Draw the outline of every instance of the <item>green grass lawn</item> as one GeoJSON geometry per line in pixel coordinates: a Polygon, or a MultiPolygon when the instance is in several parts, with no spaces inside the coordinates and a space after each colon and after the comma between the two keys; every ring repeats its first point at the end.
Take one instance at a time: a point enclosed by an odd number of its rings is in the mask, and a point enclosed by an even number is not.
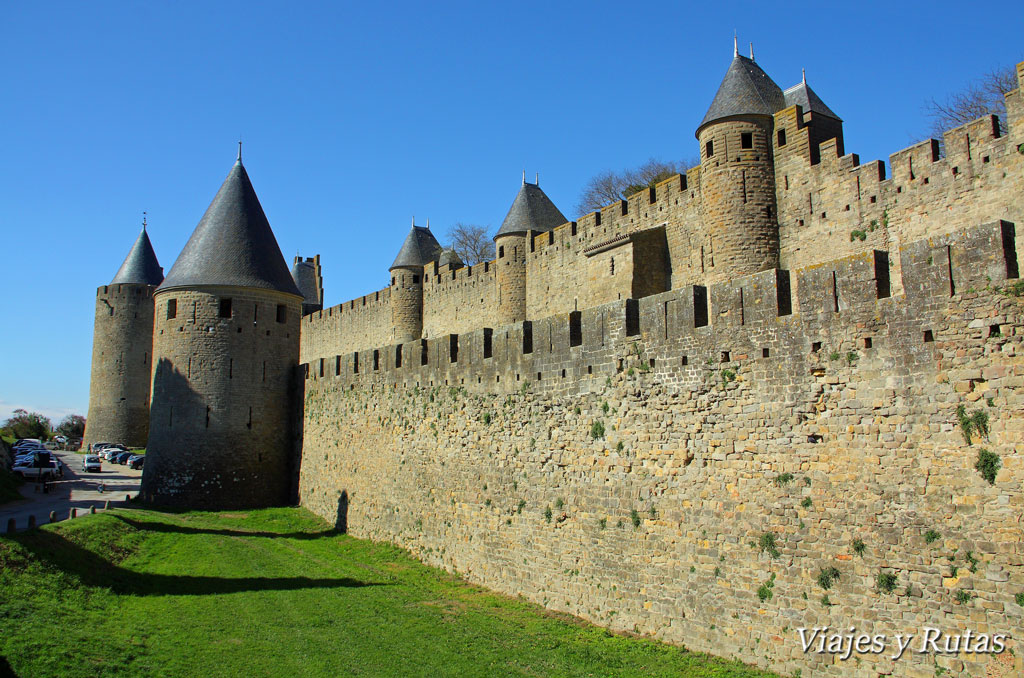
{"type": "Polygon", "coordinates": [[[239,513],[163,513],[139,510],[122,510],[61,523],[0,540],[0,676],[239,676],[244,678],[266,676],[665,676],[750,677],[771,675],[747,666],[648,640],[618,636],[570,617],[549,613],[536,605],[485,591],[440,570],[424,566],[401,549],[340,535],[319,519],[302,509],[273,509],[239,513]]]}

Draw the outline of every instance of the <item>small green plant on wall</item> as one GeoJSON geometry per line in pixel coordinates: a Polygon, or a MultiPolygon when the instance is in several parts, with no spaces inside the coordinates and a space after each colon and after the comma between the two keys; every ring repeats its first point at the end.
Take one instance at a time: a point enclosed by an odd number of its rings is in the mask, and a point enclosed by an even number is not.
{"type": "Polygon", "coordinates": [[[890,594],[895,590],[898,584],[898,575],[881,571],[876,575],[876,586],[881,593],[890,594]]]}
{"type": "Polygon", "coordinates": [[[763,602],[770,600],[774,596],[773,591],[776,577],[775,573],[772,573],[767,581],[762,584],[757,590],[757,594],[760,600],[763,602]]]}
{"type": "Polygon", "coordinates": [[[1001,460],[998,454],[992,452],[986,448],[982,448],[978,453],[975,468],[990,485],[994,485],[998,471],[1001,466],[1001,460]]]}

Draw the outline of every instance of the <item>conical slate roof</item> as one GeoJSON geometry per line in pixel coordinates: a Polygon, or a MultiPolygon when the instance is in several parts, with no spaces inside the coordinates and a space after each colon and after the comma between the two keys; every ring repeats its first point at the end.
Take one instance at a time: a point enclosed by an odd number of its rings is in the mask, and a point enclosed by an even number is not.
{"type": "Polygon", "coordinates": [[[176,261],[160,286],[161,291],[169,288],[214,285],[224,285],[276,290],[284,293],[301,296],[291,275],[245,169],[239,159],[234,165],[176,261]]]}
{"type": "Polygon", "coordinates": [[[319,305],[321,302],[315,267],[312,262],[297,260],[293,265],[290,273],[292,278],[304,299],[304,303],[310,305],[319,305]]]}
{"type": "Polygon", "coordinates": [[[159,263],[144,226],[132,248],[110,284],[137,284],[160,285],[163,280],[163,270],[159,263]]]}
{"type": "Polygon", "coordinates": [[[443,266],[447,265],[452,266],[459,266],[463,265],[463,262],[454,248],[447,248],[442,250],[439,261],[439,266],[443,266]]]}
{"type": "Polygon", "coordinates": [[[786,106],[785,96],[779,87],[752,59],[736,54],[708,110],[697,131],[698,136],[701,129],[708,124],[727,117],[741,115],[772,115],[786,106]]]}
{"type": "Polygon", "coordinates": [[[806,81],[800,83],[789,88],[784,91],[785,107],[796,105],[800,105],[804,112],[811,112],[833,118],[837,120],[841,120],[820,98],[807,84],[806,81]]]}
{"type": "Polygon", "coordinates": [[[389,270],[401,267],[421,267],[432,261],[437,260],[441,254],[442,248],[428,227],[420,227],[413,225],[400,250],[389,270]]]}
{"type": "Polygon", "coordinates": [[[568,222],[566,218],[542,190],[535,184],[524,182],[500,228],[494,238],[506,235],[525,233],[527,231],[549,231],[558,226],[568,222]]]}

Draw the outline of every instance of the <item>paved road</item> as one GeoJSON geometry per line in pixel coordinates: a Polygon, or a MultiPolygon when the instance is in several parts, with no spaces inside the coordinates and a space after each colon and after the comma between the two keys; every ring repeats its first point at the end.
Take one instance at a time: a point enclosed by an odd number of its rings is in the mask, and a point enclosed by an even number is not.
{"type": "Polygon", "coordinates": [[[53,453],[66,465],[64,479],[49,483],[49,493],[37,492],[35,483],[27,482],[19,488],[24,499],[0,505],[0,531],[6,531],[9,519],[14,517],[18,531],[27,529],[29,516],[34,515],[39,525],[48,522],[50,511],[56,512],[58,521],[68,519],[71,508],[76,508],[79,515],[87,514],[92,505],[98,512],[109,499],[112,506],[124,501],[127,495],[133,497],[138,493],[142,471],[103,461],[102,472],[85,473],[80,466],[83,455],[73,452],[57,451],[53,453]],[[101,483],[105,491],[100,492],[101,483]]]}

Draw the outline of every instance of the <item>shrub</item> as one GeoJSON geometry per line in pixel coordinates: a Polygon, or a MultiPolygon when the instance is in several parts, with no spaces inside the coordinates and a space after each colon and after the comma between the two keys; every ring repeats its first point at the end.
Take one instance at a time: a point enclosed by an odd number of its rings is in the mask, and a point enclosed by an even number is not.
{"type": "Polygon", "coordinates": [[[858,239],[862,241],[866,240],[867,234],[864,230],[855,229],[850,231],[850,240],[851,242],[858,239]]]}
{"type": "Polygon", "coordinates": [[[956,601],[961,604],[965,604],[969,602],[973,597],[972,593],[962,589],[958,590],[955,596],[956,601]]]}
{"type": "Polygon", "coordinates": [[[602,421],[598,420],[595,420],[592,425],[591,430],[591,435],[593,439],[603,438],[605,434],[605,427],[602,421]]]}
{"type": "Polygon", "coordinates": [[[834,582],[840,578],[840,573],[838,569],[834,567],[828,567],[820,570],[817,580],[818,584],[825,590],[829,590],[832,586],[834,582]]]}
{"type": "Polygon", "coordinates": [[[970,445],[975,434],[987,440],[989,433],[989,415],[985,410],[977,409],[968,416],[965,405],[961,404],[957,406],[956,414],[961,431],[966,443],[970,445]]]}
{"type": "Polygon", "coordinates": [[[736,371],[729,369],[724,369],[721,371],[721,375],[723,386],[733,381],[735,381],[736,377],[736,371]]]}
{"type": "Polygon", "coordinates": [[[1015,601],[1018,606],[1020,606],[1024,607],[1024,593],[1018,593],[1016,594],[1015,595],[1015,601]]]}
{"type": "Polygon", "coordinates": [[[599,527],[599,529],[603,530],[606,529],[607,525],[607,518],[602,518],[598,521],[599,527]]]}
{"type": "Polygon", "coordinates": [[[793,474],[788,472],[777,475],[774,480],[775,485],[779,486],[783,486],[791,482],[794,478],[793,474]]]}
{"type": "Polygon", "coordinates": [[[602,410],[606,415],[609,411],[610,407],[608,402],[604,401],[602,405],[602,410]]]}
{"type": "Polygon", "coordinates": [[[1001,466],[1001,461],[999,455],[990,451],[986,448],[982,448],[978,453],[975,469],[979,471],[983,478],[989,482],[989,484],[994,484],[998,471],[1001,466]]]}
{"type": "Polygon", "coordinates": [[[876,585],[879,591],[887,594],[891,593],[896,589],[898,582],[898,575],[881,571],[876,575],[876,585]]]}
{"type": "Polygon", "coordinates": [[[550,506],[547,506],[544,512],[544,517],[546,522],[550,524],[552,517],[552,510],[550,506]]]}
{"type": "Polygon", "coordinates": [[[780,556],[780,552],[777,547],[775,535],[770,532],[765,532],[760,536],[758,544],[760,551],[768,553],[771,558],[777,558],[780,556]]]}
{"type": "Polygon", "coordinates": [[[619,440],[616,446],[616,451],[620,452],[624,450],[624,445],[623,441],[619,440]]]}
{"type": "Polygon", "coordinates": [[[826,594],[822,596],[821,603],[824,606],[828,607],[834,605],[830,600],[829,596],[826,594]]]}
{"type": "Polygon", "coordinates": [[[489,412],[485,412],[487,413],[484,413],[482,418],[483,422],[485,425],[489,425],[491,421],[491,413],[489,412]]]}
{"type": "Polygon", "coordinates": [[[631,512],[631,520],[634,528],[638,528],[641,523],[641,519],[639,513],[634,508],[631,512]]]}
{"type": "Polygon", "coordinates": [[[563,499],[562,498],[558,498],[555,503],[555,507],[558,509],[562,509],[564,507],[565,503],[563,499]]]}
{"type": "Polygon", "coordinates": [[[863,540],[859,538],[855,538],[852,543],[852,548],[855,554],[862,557],[866,549],[866,545],[863,540]]]}
{"type": "Polygon", "coordinates": [[[762,602],[769,600],[773,597],[773,590],[776,577],[775,573],[772,573],[769,579],[758,588],[757,595],[762,602]]]}
{"type": "Polygon", "coordinates": [[[936,541],[941,538],[941,534],[933,529],[929,529],[924,536],[926,543],[930,544],[936,541]]]}
{"type": "Polygon", "coordinates": [[[812,499],[809,497],[805,497],[801,502],[801,506],[805,508],[808,508],[812,506],[812,499]]]}
{"type": "Polygon", "coordinates": [[[833,361],[839,360],[840,356],[840,354],[838,351],[834,351],[830,353],[829,358],[832,362],[833,361]]]}
{"type": "Polygon", "coordinates": [[[526,501],[524,499],[520,499],[518,503],[517,508],[516,510],[517,514],[521,514],[523,509],[526,505],[526,501]]]}

